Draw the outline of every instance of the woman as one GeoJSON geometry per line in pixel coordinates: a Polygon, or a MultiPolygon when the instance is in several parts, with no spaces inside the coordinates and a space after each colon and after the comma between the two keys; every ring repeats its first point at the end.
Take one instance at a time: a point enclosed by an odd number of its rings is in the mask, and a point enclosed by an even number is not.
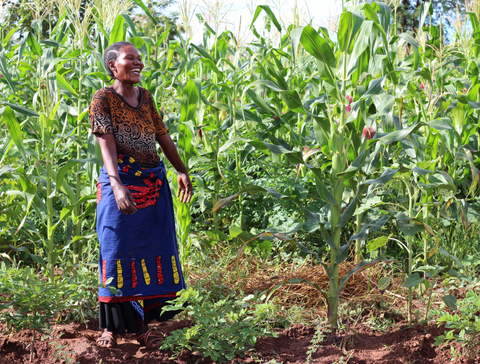
{"type": "Polygon", "coordinates": [[[92,130],[100,146],[104,163],[97,186],[97,232],[100,245],[100,281],[108,286],[99,290],[99,327],[105,331],[97,341],[98,346],[113,347],[116,343],[115,335],[135,331],[139,344],[155,349],[161,345],[160,337],[154,336],[148,329],[148,323],[153,320],[166,321],[178,312],[167,312],[161,314],[162,306],[166,301],[177,296],[177,292],[185,287],[178,255],[172,201],[164,166],[157,153],[156,142],[158,142],[163,153],[177,171],[179,188],[177,196],[184,203],[190,202],[192,194],[192,185],[187,171],[147,90],[133,85],[140,83],[140,75],[144,66],[138,51],[130,42],[118,42],[111,45],[104,54],[104,64],[115,83],[96,92],[90,106],[90,115],[92,130]]]}

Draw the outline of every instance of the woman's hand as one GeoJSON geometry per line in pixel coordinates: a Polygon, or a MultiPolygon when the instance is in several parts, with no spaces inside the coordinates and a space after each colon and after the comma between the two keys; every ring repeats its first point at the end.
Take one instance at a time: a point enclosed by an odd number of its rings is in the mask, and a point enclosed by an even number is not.
{"type": "Polygon", "coordinates": [[[134,214],[137,210],[135,202],[130,192],[124,185],[115,187],[113,190],[118,209],[122,212],[126,214],[134,214]]]}
{"type": "Polygon", "coordinates": [[[170,137],[167,132],[166,134],[158,135],[157,134],[156,139],[160,145],[162,151],[172,165],[177,171],[177,176],[178,188],[177,197],[180,197],[180,201],[184,203],[190,203],[193,193],[192,184],[189,177],[187,168],[186,168],[179,155],[175,145],[170,137]]]}
{"type": "Polygon", "coordinates": [[[109,177],[112,190],[114,193],[118,209],[125,214],[132,214],[137,211],[133,197],[128,189],[122,184],[118,171],[118,161],[115,140],[113,134],[104,134],[96,137],[100,146],[104,163],[109,177]]]}
{"type": "Polygon", "coordinates": [[[181,172],[177,172],[177,176],[178,188],[177,197],[180,197],[180,201],[184,203],[189,203],[191,200],[193,193],[193,188],[188,173],[181,172]]]}

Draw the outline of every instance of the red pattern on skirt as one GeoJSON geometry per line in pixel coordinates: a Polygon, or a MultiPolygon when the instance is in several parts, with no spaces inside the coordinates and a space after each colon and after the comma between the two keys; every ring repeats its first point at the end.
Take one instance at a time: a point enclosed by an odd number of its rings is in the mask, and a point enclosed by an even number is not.
{"type": "Polygon", "coordinates": [[[97,197],[97,204],[101,201],[102,197],[102,186],[100,182],[99,181],[96,185],[97,191],[96,195],[97,197]]]}
{"type": "Polygon", "coordinates": [[[105,284],[106,284],[107,278],[107,261],[105,260],[103,260],[102,271],[102,283],[105,284]]]}
{"type": "Polygon", "coordinates": [[[146,187],[134,186],[130,185],[124,186],[128,189],[132,191],[139,191],[137,192],[131,192],[133,198],[134,198],[136,205],[135,207],[138,209],[142,209],[155,204],[157,200],[160,196],[160,189],[162,185],[162,180],[158,179],[154,182],[147,178],[142,181],[148,186],[146,187]]]}

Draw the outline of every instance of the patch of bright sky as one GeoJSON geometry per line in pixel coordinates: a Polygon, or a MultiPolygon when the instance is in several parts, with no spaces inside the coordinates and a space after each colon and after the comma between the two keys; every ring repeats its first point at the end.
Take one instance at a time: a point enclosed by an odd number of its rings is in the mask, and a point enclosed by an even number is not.
{"type": "MultiPolygon", "coordinates": [[[[284,28],[293,23],[295,8],[296,6],[300,25],[305,25],[311,21],[314,27],[322,26],[327,27],[332,20],[337,19],[340,13],[341,4],[341,0],[258,0],[189,0],[178,0],[175,4],[168,8],[168,11],[175,11],[181,14],[183,9],[187,8],[190,14],[188,23],[190,27],[192,42],[196,44],[202,43],[203,26],[194,14],[198,13],[202,13],[203,17],[208,20],[209,25],[213,28],[214,20],[207,15],[212,13],[211,9],[218,3],[223,4],[223,8],[220,12],[221,24],[219,27],[220,32],[226,29],[230,30],[245,41],[250,41],[254,39],[249,27],[252,21],[254,13],[258,5],[269,5],[277,18],[284,28]]],[[[255,23],[257,31],[262,35],[263,23],[263,19],[266,14],[263,10],[255,23]]]]}

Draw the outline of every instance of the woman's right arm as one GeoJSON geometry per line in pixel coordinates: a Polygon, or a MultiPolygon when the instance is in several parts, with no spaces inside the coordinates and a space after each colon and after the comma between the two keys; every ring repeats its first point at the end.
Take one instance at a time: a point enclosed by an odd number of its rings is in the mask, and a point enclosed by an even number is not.
{"type": "Polygon", "coordinates": [[[132,214],[137,211],[134,200],[130,192],[123,184],[120,179],[118,171],[118,163],[115,139],[113,134],[104,134],[95,136],[101,149],[103,159],[106,170],[110,180],[112,190],[114,193],[118,209],[125,214],[132,214]]]}

